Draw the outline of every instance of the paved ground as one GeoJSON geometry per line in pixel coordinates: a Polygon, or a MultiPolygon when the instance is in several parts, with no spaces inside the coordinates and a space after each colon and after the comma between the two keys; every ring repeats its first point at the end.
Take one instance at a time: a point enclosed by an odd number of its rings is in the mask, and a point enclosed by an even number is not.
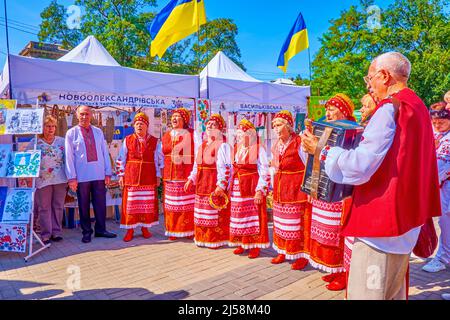
{"type": "MultiPolygon", "coordinates": [[[[162,225],[152,228],[154,236],[150,239],[144,239],[140,235],[128,244],[119,239],[94,238],[90,244],[81,244],[81,231],[77,229],[65,230],[63,242],[53,244],[50,248],[40,253],[28,262],[24,262],[23,255],[0,252],[0,299],[178,299],[297,299],[340,300],[344,299],[344,292],[329,292],[320,278],[324,274],[309,267],[302,271],[294,271],[290,269],[290,264],[272,265],[269,260],[275,255],[272,249],[263,250],[260,258],[251,260],[244,256],[235,256],[230,248],[215,250],[196,247],[191,241],[185,240],[174,242],[166,240],[162,225]]],[[[420,270],[424,263],[421,259],[411,258],[410,299],[440,299],[440,293],[450,292],[450,268],[436,274],[429,274],[420,270]]],[[[114,221],[108,221],[109,230],[123,234],[114,221]]]]}

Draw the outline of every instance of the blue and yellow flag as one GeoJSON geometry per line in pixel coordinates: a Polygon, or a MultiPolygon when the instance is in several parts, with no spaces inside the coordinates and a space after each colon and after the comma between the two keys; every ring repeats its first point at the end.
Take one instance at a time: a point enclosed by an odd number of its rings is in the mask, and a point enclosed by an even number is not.
{"type": "Polygon", "coordinates": [[[309,45],[308,35],[305,22],[301,13],[300,13],[296,21],[283,45],[278,59],[277,66],[286,73],[289,60],[301,51],[307,49],[309,45]]]}
{"type": "Polygon", "coordinates": [[[193,33],[198,31],[200,26],[201,25],[206,23],[206,16],[204,4],[204,0],[171,0],[156,16],[149,27],[149,31],[152,39],[151,46],[151,56],[155,56],[157,55],[161,58],[170,46],[193,33]]]}

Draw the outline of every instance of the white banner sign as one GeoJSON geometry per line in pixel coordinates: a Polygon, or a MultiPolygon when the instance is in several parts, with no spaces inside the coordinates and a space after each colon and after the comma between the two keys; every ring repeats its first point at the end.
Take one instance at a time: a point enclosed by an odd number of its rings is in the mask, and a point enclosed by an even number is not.
{"type": "Polygon", "coordinates": [[[175,98],[152,96],[142,96],[106,94],[75,92],[68,91],[64,92],[54,92],[50,91],[44,92],[40,92],[32,90],[25,90],[27,91],[18,93],[17,97],[18,103],[22,104],[26,103],[31,104],[35,104],[38,98],[47,104],[55,104],[76,106],[81,105],[87,105],[97,107],[135,107],[171,109],[182,107],[192,110],[195,104],[194,99],[184,98],[175,98]]]}
{"type": "Polygon", "coordinates": [[[282,110],[288,110],[293,113],[306,113],[306,106],[300,106],[269,104],[248,103],[242,102],[225,102],[211,101],[211,104],[213,112],[225,111],[230,112],[263,112],[276,113],[282,110]]]}

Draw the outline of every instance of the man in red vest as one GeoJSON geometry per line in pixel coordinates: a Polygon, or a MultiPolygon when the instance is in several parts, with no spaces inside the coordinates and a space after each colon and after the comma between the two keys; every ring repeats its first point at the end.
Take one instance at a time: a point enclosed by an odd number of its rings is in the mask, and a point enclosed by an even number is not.
{"type": "MultiPolygon", "coordinates": [[[[365,80],[370,93],[374,96],[378,104],[375,112],[364,132],[362,141],[356,149],[348,150],[336,147],[322,149],[322,156],[327,174],[334,182],[355,185],[353,202],[349,215],[344,219],[341,235],[355,237],[348,284],[348,299],[372,299],[383,300],[407,298],[409,257],[416,244],[422,225],[432,217],[440,215],[439,183],[433,139],[433,133],[427,108],[422,101],[407,85],[411,67],[407,58],[398,52],[388,52],[377,57],[371,64],[365,80]]],[[[302,138],[302,146],[307,153],[314,153],[318,141],[311,134],[305,133],[302,138]]]]}

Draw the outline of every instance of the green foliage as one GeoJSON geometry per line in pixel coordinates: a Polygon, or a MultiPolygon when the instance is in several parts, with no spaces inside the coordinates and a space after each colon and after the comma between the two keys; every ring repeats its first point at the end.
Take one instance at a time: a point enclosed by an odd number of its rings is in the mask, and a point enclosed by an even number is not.
{"type": "Polygon", "coordinates": [[[105,47],[112,56],[123,66],[156,71],[191,74],[196,73],[205,66],[217,51],[221,50],[242,67],[240,51],[235,40],[238,31],[236,26],[231,19],[217,19],[209,21],[201,27],[199,37],[195,34],[171,46],[162,58],[150,57],[150,35],[146,28],[157,13],[151,10],[156,6],[156,0],[76,0],[75,4],[84,9],[80,29],[71,30],[66,26],[67,15],[63,6],[58,4],[56,0],[52,0],[51,4],[41,12],[42,21],[39,36],[40,41],[61,43],[68,49],[72,48],[88,35],[94,35],[105,47]]]}
{"type": "Polygon", "coordinates": [[[240,50],[235,39],[238,33],[238,28],[231,19],[219,18],[208,22],[204,25],[201,26],[199,36],[199,43],[193,43],[192,52],[194,57],[192,65],[204,67],[220,50],[238,65],[245,70],[245,68],[240,60],[241,56],[240,50]]]}
{"type": "Polygon", "coordinates": [[[327,32],[320,39],[322,46],[313,61],[313,87],[318,87],[322,95],[330,95],[340,92],[347,93],[356,103],[366,92],[366,87],[362,77],[367,73],[371,60],[381,53],[394,50],[405,54],[412,63],[412,72],[409,84],[428,105],[442,98],[443,94],[450,88],[450,51],[449,46],[450,32],[449,15],[444,13],[449,4],[448,0],[397,0],[381,14],[381,29],[368,29],[367,22],[370,17],[366,10],[374,1],[361,1],[360,6],[353,6],[342,12],[339,18],[330,21],[331,25],[327,32]]]}
{"type": "Polygon", "coordinates": [[[55,42],[61,44],[64,48],[69,49],[77,45],[82,39],[81,33],[76,29],[70,30],[66,23],[68,16],[65,8],[57,3],[57,0],[52,0],[49,6],[40,14],[42,21],[38,35],[39,41],[55,42]]]}

